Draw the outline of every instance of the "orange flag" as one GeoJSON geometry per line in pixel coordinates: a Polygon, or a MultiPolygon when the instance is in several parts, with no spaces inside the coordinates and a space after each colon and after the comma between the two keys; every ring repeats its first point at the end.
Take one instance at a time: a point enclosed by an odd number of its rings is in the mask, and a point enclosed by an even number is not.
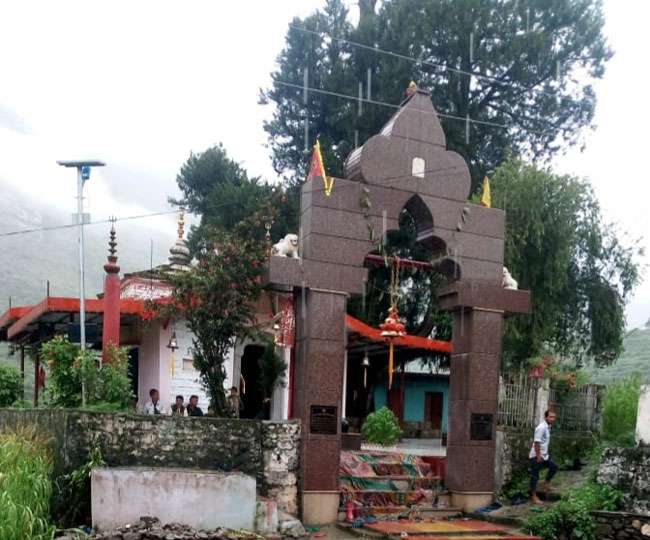
{"type": "Polygon", "coordinates": [[[319,140],[317,139],[315,144],[313,150],[309,172],[306,181],[315,180],[322,180],[324,184],[324,189],[325,195],[329,197],[333,188],[334,181],[332,177],[327,177],[322,157],[319,140]]]}

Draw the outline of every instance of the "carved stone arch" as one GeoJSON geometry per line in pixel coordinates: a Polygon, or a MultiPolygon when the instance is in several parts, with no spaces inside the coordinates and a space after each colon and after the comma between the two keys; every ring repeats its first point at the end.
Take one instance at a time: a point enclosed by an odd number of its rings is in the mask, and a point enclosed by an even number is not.
{"type": "Polygon", "coordinates": [[[428,206],[419,194],[414,194],[406,203],[403,209],[409,212],[415,223],[417,236],[416,241],[428,249],[430,256],[430,262],[436,267],[435,270],[446,277],[448,281],[460,279],[460,274],[461,270],[459,262],[449,250],[449,245],[446,238],[439,234],[435,227],[433,214],[428,206]]]}

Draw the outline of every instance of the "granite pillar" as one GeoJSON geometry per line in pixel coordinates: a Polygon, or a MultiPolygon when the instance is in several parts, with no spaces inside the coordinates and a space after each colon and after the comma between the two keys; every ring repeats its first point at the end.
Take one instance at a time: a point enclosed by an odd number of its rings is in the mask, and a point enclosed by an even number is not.
{"type": "Polygon", "coordinates": [[[313,288],[304,290],[297,303],[297,357],[295,371],[296,376],[294,414],[302,419],[303,431],[300,464],[300,486],[302,494],[303,519],[307,524],[330,523],[338,508],[338,474],[341,445],[341,391],[343,379],[345,348],[345,320],[347,293],[313,288]]]}
{"type": "Polygon", "coordinates": [[[503,320],[503,312],[476,309],[455,311],[454,318],[453,341],[454,352],[451,357],[450,390],[450,431],[448,435],[448,470],[446,482],[457,504],[468,509],[491,501],[494,483],[494,461],[499,374],[503,320]]]}

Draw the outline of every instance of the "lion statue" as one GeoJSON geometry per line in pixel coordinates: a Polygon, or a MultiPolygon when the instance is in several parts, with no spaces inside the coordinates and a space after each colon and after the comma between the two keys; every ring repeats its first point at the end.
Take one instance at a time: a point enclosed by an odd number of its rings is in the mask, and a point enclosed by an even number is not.
{"type": "Polygon", "coordinates": [[[295,258],[299,258],[298,247],[298,235],[294,234],[288,234],[281,240],[273,245],[271,252],[273,256],[279,256],[295,258]]]}
{"type": "Polygon", "coordinates": [[[513,278],[506,266],[503,267],[502,288],[516,290],[518,289],[518,282],[513,278]]]}

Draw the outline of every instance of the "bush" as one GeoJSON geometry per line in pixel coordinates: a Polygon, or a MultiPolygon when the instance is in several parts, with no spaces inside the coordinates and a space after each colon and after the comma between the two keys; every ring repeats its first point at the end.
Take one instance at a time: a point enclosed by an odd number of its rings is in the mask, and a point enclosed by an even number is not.
{"type": "Polygon", "coordinates": [[[41,358],[49,365],[50,375],[47,386],[52,405],[71,408],[82,405],[82,378],[85,385],[86,403],[89,408],[98,408],[102,410],[121,410],[127,408],[133,396],[130,377],[128,371],[128,354],[126,349],[111,346],[108,352],[110,361],[99,367],[95,354],[87,349],[83,351],[64,337],[58,336],[41,346],[41,358]]]}
{"type": "Polygon", "coordinates": [[[50,499],[52,492],[52,464],[46,442],[35,435],[33,431],[24,431],[19,433],[4,433],[0,435],[0,538],[10,540],[34,539],[39,540],[50,539],[54,537],[55,528],[49,522],[50,499]]]}
{"type": "Polygon", "coordinates": [[[23,389],[23,381],[19,370],[13,366],[0,365],[0,407],[9,407],[22,397],[23,389]]]}
{"type": "Polygon", "coordinates": [[[104,364],[99,371],[98,376],[98,382],[95,394],[95,401],[114,405],[115,408],[124,409],[128,408],[132,399],[134,398],[131,381],[128,370],[128,354],[126,348],[120,348],[109,344],[108,355],[111,361],[104,364]]]}
{"type": "Polygon", "coordinates": [[[85,463],[70,473],[59,477],[55,483],[54,513],[60,526],[67,527],[77,526],[81,524],[91,526],[91,486],[90,475],[93,469],[106,466],[96,440],[89,452],[85,463]]]}
{"type": "Polygon", "coordinates": [[[391,445],[397,442],[402,435],[402,431],[399,426],[398,420],[392,411],[388,407],[383,407],[368,416],[362,427],[362,435],[367,442],[384,445],[391,445]]]}
{"type": "Polygon", "coordinates": [[[528,519],[524,526],[525,530],[546,540],[566,539],[595,540],[596,524],[590,513],[594,510],[614,511],[618,509],[622,501],[622,493],[612,487],[590,482],[571,491],[559,502],[540,515],[528,519]]]}
{"type": "Polygon", "coordinates": [[[608,386],[604,399],[603,412],[603,439],[621,445],[633,445],[641,381],[640,376],[636,374],[618,381],[608,386]]]}
{"type": "Polygon", "coordinates": [[[77,362],[80,352],[80,348],[64,337],[58,336],[42,345],[41,350],[42,361],[46,363],[49,368],[49,375],[47,385],[47,390],[50,398],[50,402],[53,406],[68,407],[78,407],[81,403],[81,371],[77,362]]]}

